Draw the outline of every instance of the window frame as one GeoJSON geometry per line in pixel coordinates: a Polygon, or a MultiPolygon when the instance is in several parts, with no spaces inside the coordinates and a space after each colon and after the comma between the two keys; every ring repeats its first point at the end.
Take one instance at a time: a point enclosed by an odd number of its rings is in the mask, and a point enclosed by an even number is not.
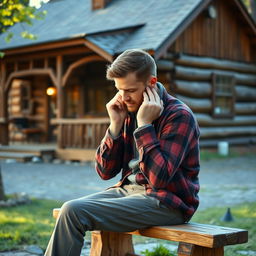
{"type": "Polygon", "coordinates": [[[20,90],[21,98],[20,107],[22,115],[23,114],[28,115],[32,113],[32,99],[31,95],[32,97],[31,88],[31,84],[27,83],[22,83],[21,86],[20,90]],[[27,94],[24,98],[23,91],[24,89],[27,90],[27,94]],[[24,107],[24,103],[26,100],[28,104],[26,105],[29,107],[25,108],[24,107]]]}
{"type": "Polygon", "coordinates": [[[236,98],[235,91],[235,78],[233,75],[229,75],[218,73],[212,73],[212,116],[215,118],[233,118],[235,115],[235,102],[236,98]],[[231,105],[230,113],[216,113],[215,109],[217,104],[216,102],[217,97],[223,97],[230,98],[232,106],[231,105]],[[219,77],[223,77],[231,79],[231,84],[228,86],[232,86],[231,87],[230,93],[226,92],[217,92],[217,78],[219,77]]]}

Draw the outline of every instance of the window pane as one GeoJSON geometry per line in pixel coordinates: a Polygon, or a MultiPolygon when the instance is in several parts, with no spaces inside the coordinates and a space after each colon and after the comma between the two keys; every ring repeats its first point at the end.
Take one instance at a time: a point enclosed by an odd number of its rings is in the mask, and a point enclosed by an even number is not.
{"type": "Polygon", "coordinates": [[[234,102],[233,97],[234,99],[234,95],[233,85],[234,87],[233,77],[229,76],[221,75],[216,75],[212,77],[214,77],[215,81],[213,81],[215,86],[213,87],[215,91],[213,95],[214,95],[214,99],[213,100],[214,104],[213,109],[213,114],[217,116],[225,116],[229,115],[229,116],[233,114],[233,106],[234,102]]]}
{"type": "Polygon", "coordinates": [[[216,97],[215,107],[214,109],[214,113],[218,115],[219,114],[230,114],[232,111],[232,107],[233,103],[232,98],[224,97],[216,97]]]}

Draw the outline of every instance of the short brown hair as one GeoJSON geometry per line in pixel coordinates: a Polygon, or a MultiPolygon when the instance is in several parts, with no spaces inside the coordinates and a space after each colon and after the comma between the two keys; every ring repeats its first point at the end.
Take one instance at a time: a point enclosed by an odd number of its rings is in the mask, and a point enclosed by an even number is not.
{"type": "Polygon", "coordinates": [[[141,81],[146,81],[150,76],[151,75],[156,76],[156,70],[157,70],[155,61],[154,60],[148,53],[142,50],[138,49],[131,49],[125,51],[115,59],[115,60],[112,64],[108,66],[106,75],[107,79],[112,80],[115,78],[122,78],[129,74],[130,73],[135,73],[138,80],[141,81]]]}

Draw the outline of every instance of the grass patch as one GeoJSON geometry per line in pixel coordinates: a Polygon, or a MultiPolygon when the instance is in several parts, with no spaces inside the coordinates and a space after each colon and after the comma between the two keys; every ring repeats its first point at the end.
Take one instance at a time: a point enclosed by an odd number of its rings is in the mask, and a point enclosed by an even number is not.
{"type": "Polygon", "coordinates": [[[232,207],[231,212],[234,218],[234,222],[224,222],[220,220],[225,213],[228,208],[212,208],[202,211],[198,211],[194,216],[191,221],[194,222],[210,224],[223,226],[237,228],[245,229],[249,231],[249,239],[248,243],[238,245],[230,246],[225,246],[225,256],[241,256],[244,254],[239,254],[238,251],[256,251],[256,203],[247,203],[232,207]]]}
{"type": "Polygon", "coordinates": [[[1,208],[0,213],[0,251],[13,250],[22,248],[25,245],[35,244],[45,249],[49,240],[52,231],[54,227],[55,221],[52,216],[52,209],[57,207],[61,207],[62,203],[56,201],[50,200],[42,200],[32,199],[32,203],[28,205],[23,205],[14,207],[6,208],[1,208]]]}
{"type": "Polygon", "coordinates": [[[200,159],[203,161],[208,161],[214,159],[221,159],[234,158],[243,156],[248,157],[255,157],[255,148],[250,149],[246,149],[237,147],[230,147],[229,152],[230,153],[226,156],[221,155],[219,154],[217,149],[215,148],[209,149],[205,149],[205,148],[200,150],[200,159]]]}
{"type": "MultiPolygon", "coordinates": [[[[29,205],[18,206],[10,208],[2,208],[0,211],[0,251],[12,250],[19,249],[25,245],[35,244],[39,246],[43,249],[45,249],[49,240],[52,231],[54,227],[55,221],[52,216],[52,209],[61,206],[61,202],[50,200],[43,200],[33,199],[31,204],[29,205]]],[[[192,219],[193,222],[205,223],[245,229],[249,231],[249,243],[233,246],[227,246],[225,250],[225,256],[234,256],[243,255],[236,252],[242,250],[246,251],[249,250],[256,251],[256,203],[248,203],[245,204],[234,206],[231,210],[235,222],[225,222],[220,221],[221,218],[226,211],[226,208],[212,208],[202,211],[198,211],[192,219]]],[[[148,239],[140,236],[134,236],[134,242],[137,243],[148,241],[148,239]]],[[[162,243],[167,241],[153,239],[162,243]]],[[[89,239],[89,232],[88,234],[86,238],[89,239]]]]}

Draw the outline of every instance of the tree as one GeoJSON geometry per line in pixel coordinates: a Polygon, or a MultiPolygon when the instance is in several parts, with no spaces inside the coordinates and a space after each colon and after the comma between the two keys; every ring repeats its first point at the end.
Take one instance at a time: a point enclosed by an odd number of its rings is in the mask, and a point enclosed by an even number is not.
{"type": "Polygon", "coordinates": [[[46,15],[46,11],[38,11],[35,7],[29,6],[29,0],[2,0],[0,4],[0,34],[2,33],[6,33],[5,41],[9,42],[13,36],[12,32],[8,31],[8,28],[15,25],[15,24],[19,24],[22,26],[23,30],[20,35],[21,37],[26,38],[32,40],[36,39],[36,35],[30,33],[25,29],[24,24],[31,25],[33,24],[33,20],[38,19],[42,19],[46,15]]]}

